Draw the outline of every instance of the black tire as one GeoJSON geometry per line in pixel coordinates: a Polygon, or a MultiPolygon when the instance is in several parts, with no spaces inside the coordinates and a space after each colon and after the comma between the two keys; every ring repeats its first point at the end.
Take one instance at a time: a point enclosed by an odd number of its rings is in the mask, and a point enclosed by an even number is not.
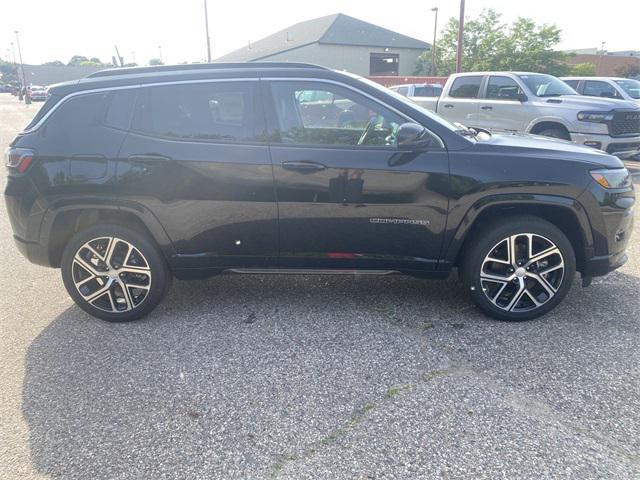
{"type": "Polygon", "coordinates": [[[575,253],[570,242],[563,232],[552,224],[538,217],[524,215],[510,217],[489,223],[476,232],[466,248],[462,264],[462,279],[465,285],[469,289],[473,300],[482,311],[495,319],[509,321],[520,321],[532,319],[548,313],[560,303],[571,287],[575,275],[576,265],[575,253]],[[481,278],[481,272],[485,275],[495,273],[493,269],[499,271],[495,275],[500,279],[502,275],[514,277],[507,282],[496,282],[481,278]],[[528,263],[548,252],[554,252],[553,247],[557,247],[558,253],[549,253],[543,258],[525,269],[528,263]],[[515,299],[521,291],[521,299],[509,310],[510,300],[515,299]],[[515,238],[514,247],[509,248],[504,242],[509,242],[508,238],[515,238]],[[518,253],[512,256],[508,251],[504,257],[505,250],[514,250],[518,253]],[[493,262],[494,255],[501,258],[497,262],[493,262]],[[532,250],[532,257],[527,257],[528,250],[532,250]],[[550,269],[556,269],[551,273],[545,273],[550,269]],[[528,238],[534,239],[530,244],[528,238]],[[514,296],[508,297],[512,291],[514,296]],[[520,264],[517,259],[523,259],[520,264]],[[530,238],[526,234],[532,234],[530,238]]]}
{"type": "Polygon", "coordinates": [[[153,241],[146,236],[123,226],[112,224],[103,224],[90,227],[75,234],[67,244],[62,255],[61,268],[63,281],[68,293],[78,306],[91,315],[109,322],[127,322],[140,319],[151,312],[162,300],[171,284],[172,277],[164,259],[153,241]],[[102,250],[109,261],[97,256],[102,250]],[[111,239],[115,239],[113,249],[109,250],[111,239]],[[81,294],[79,288],[85,290],[86,297],[81,294]],[[99,294],[98,298],[91,299],[94,294],[99,294]],[[109,262],[113,265],[106,271],[109,262]]]}
{"type": "Polygon", "coordinates": [[[570,141],[571,139],[568,133],[564,130],[560,128],[547,128],[536,133],[536,135],[543,136],[570,141]]]}

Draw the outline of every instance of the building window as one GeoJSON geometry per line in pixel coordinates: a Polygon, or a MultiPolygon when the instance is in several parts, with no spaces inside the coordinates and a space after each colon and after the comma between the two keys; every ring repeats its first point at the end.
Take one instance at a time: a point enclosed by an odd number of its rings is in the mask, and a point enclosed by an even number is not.
{"type": "Polygon", "coordinates": [[[399,76],[399,54],[383,53],[370,53],[370,75],[375,76],[399,76]]]}

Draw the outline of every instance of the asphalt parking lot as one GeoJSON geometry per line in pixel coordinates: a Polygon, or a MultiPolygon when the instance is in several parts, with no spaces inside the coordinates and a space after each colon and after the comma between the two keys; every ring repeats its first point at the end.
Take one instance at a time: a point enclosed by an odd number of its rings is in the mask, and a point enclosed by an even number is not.
{"type": "MultiPolygon", "coordinates": [[[[480,314],[457,281],[433,282],[404,277],[224,276],[191,283],[176,281],[166,300],[151,316],[139,323],[110,325],[88,316],[73,304],[64,289],[58,271],[30,265],[14,248],[4,202],[0,202],[0,479],[250,479],[577,478],[640,479],[640,243],[637,231],[631,242],[631,259],[625,267],[583,290],[578,281],[562,305],[542,319],[516,324],[496,322],[480,314]]],[[[9,95],[0,94],[0,146],[2,150],[39,107],[25,106],[9,95]]],[[[0,187],[4,189],[6,174],[0,172],[0,187]]]]}

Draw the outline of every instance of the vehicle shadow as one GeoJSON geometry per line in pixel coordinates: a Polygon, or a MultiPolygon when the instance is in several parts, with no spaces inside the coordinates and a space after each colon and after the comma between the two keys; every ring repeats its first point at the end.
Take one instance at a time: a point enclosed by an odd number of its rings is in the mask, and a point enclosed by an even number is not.
{"type": "MultiPolygon", "coordinates": [[[[109,324],[92,318],[73,305],[54,320],[28,347],[23,394],[23,415],[29,425],[32,463],[39,472],[64,479],[168,478],[267,478],[276,472],[280,461],[302,445],[314,445],[351,420],[354,413],[387,397],[394,386],[408,384],[451,365],[451,353],[428,339],[436,330],[443,344],[466,332],[478,342],[493,341],[485,337],[546,328],[566,320],[567,312],[600,309],[603,314],[590,317],[594,336],[609,326],[605,310],[610,307],[614,288],[622,284],[629,293],[640,288],[639,278],[616,272],[611,288],[606,281],[586,294],[576,288],[557,316],[548,316],[540,321],[515,324],[495,322],[478,313],[456,281],[430,282],[408,277],[224,276],[198,282],[176,282],[166,301],[147,319],[129,324],[109,324]],[[464,323],[474,325],[474,329],[459,330],[464,323]]],[[[518,345],[513,345],[515,357],[510,360],[517,362],[518,345]]]]}

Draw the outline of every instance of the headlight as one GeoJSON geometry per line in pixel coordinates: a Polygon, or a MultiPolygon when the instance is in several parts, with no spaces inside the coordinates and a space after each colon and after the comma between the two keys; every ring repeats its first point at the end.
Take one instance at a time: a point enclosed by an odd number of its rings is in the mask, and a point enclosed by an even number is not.
{"type": "Polygon", "coordinates": [[[610,112],[579,112],[577,115],[577,119],[580,121],[603,123],[613,120],[614,114],[610,112]]]}
{"type": "Polygon", "coordinates": [[[625,188],[631,186],[632,182],[628,170],[624,167],[619,169],[603,169],[590,171],[590,174],[593,179],[604,188],[609,189],[625,188]]]}

